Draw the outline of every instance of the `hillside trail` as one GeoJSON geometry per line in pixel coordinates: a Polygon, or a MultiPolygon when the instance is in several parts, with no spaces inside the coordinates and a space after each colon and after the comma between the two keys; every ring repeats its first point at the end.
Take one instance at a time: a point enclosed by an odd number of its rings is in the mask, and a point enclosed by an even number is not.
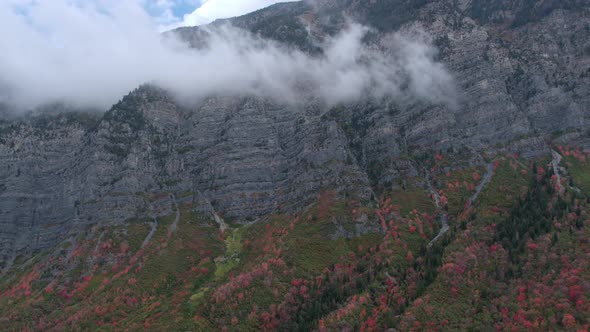
{"type": "Polygon", "coordinates": [[[563,158],[562,157],[557,151],[553,150],[552,151],[552,156],[551,167],[552,165],[553,172],[556,177],[556,182],[560,196],[565,191],[561,182],[561,177],[559,169],[559,167],[563,158]]]}
{"type": "Polygon", "coordinates": [[[221,232],[224,233],[225,231],[228,227],[227,225],[221,217],[216,213],[214,213],[214,219],[215,221],[219,226],[221,232]]]}
{"type": "Polygon", "coordinates": [[[429,242],[428,247],[431,247],[437,240],[443,236],[448,232],[450,228],[448,222],[448,213],[442,209],[441,204],[441,200],[440,195],[437,190],[435,190],[430,179],[430,173],[427,173],[426,179],[429,191],[430,191],[433,198],[434,198],[436,207],[438,211],[441,211],[438,216],[438,219],[441,225],[441,229],[440,229],[438,234],[429,242]]]}
{"type": "Polygon", "coordinates": [[[173,233],[177,230],[179,221],[180,219],[180,210],[177,202],[176,197],[173,193],[172,195],[171,193],[170,198],[174,205],[176,212],[175,218],[174,222],[170,225],[169,229],[169,233],[173,233]]]}
{"type": "Polygon", "coordinates": [[[150,231],[142,243],[141,247],[142,249],[146,247],[149,243],[153,237],[156,231],[158,226],[158,222],[156,218],[154,217],[152,217],[153,221],[150,223],[149,224],[151,227],[150,231]]]}
{"type": "Polygon", "coordinates": [[[151,211],[152,217],[152,222],[149,223],[150,227],[151,227],[150,231],[142,243],[141,247],[142,249],[146,247],[149,243],[157,230],[158,226],[158,222],[154,212],[154,208],[150,202],[149,206],[151,211]]]}

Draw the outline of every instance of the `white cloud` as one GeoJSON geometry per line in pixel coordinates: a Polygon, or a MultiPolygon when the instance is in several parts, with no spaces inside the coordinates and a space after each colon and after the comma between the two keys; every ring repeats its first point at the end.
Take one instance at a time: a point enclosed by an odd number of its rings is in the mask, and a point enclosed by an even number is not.
{"type": "Polygon", "coordinates": [[[189,26],[193,26],[206,24],[221,18],[228,18],[243,15],[271,5],[280,2],[287,2],[290,0],[204,0],[201,6],[191,13],[184,16],[184,19],[182,25],[189,26]]]}
{"type": "Polygon", "coordinates": [[[435,102],[451,103],[454,97],[453,80],[443,65],[434,61],[436,51],[422,34],[406,38],[400,35],[393,35],[383,50],[368,49],[361,41],[367,29],[354,23],[345,31],[324,44],[324,57],[312,57],[302,52],[289,50],[274,42],[263,40],[244,31],[226,27],[211,32],[207,47],[199,50],[191,49],[178,41],[162,38],[154,21],[144,10],[140,2],[109,0],[83,1],[53,0],[31,2],[24,8],[14,9],[14,3],[0,2],[0,20],[6,28],[0,30],[0,101],[28,108],[55,101],[66,101],[78,106],[91,106],[106,109],[125,94],[143,83],[152,82],[175,93],[178,97],[194,101],[214,94],[237,95],[252,94],[278,99],[285,102],[296,100],[303,92],[330,104],[355,101],[360,98],[409,97],[435,102]]]}

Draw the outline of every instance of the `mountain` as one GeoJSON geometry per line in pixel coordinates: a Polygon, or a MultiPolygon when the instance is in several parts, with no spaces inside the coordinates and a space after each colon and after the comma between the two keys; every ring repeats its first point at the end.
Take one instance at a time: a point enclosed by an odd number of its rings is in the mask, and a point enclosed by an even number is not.
{"type": "MultiPolygon", "coordinates": [[[[328,107],[314,99],[289,104],[257,96],[213,96],[192,107],[178,102],[170,92],[152,85],[139,86],[105,113],[83,112],[56,105],[55,109],[1,121],[0,128],[0,320],[7,330],[140,330],[410,330],[582,330],[589,325],[588,242],[590,112],[590,6],[584,1],[501,0],[487,1],[321,0],[278,4],[241,17],[213,22],[211,29],[227,23],[313,56],[321,56],[320,42],[339,33],[351,20],[373,28],[364,41],[378,48],[397,32],[426,31],[439,51],[436,58],[452,72],[458,93],[456,105],[407,100],[361,101],[328,107]]],[[[172,31],[197,48],[207,41],[207,30],[196,27],[172,31]]]]}

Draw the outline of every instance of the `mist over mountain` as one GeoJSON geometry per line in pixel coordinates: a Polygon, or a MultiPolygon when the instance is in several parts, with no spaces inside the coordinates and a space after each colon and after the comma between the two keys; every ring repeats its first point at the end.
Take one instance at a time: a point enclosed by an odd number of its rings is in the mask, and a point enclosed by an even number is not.
{"type": "Polygon", "coordinates": [[[303,98],[316,97],[331,105],[359,100],[363,97],[379,99],[404,95],[441,103],[453,103],[456,97],[451,76],[441,63],[435,62],[436,49],[422,30],[407,36],[396,34],[391,36],[388,44],[379,48],[368,45],[361,40],[370,29],[352,22],[338,34],[316,42],[323,54],[314,56],[260,37],[226,24],[220,26],[202,28],[206,34],[201,48],[193,49],[172,32],[163,36],[155,29],[146,13],[131,3],[119,3],[106,11],[101,7],[72,5],[62,0],[52,3],[37,3],[25,17],[8,3],[3,4],[1,19],[13,28],[2,31],[2,48],[6,50],[0,60],[0,70],[4,73],[0,88],[0,102],[12,105],[22,110],[56,102],[66,103],[75,106],[107,109],[129,91],[144,83],[152,83],[170,91],[183,100],[195,103],[210,95],[257,95],[290,102],[303,98]],[[403,86],[408,86],[407,91],[401,91],[403,86]]]}
{"type": "Polygon", "coordinates": [[[0,21],[10,28],[0,30],[0,322],[5,330],[304,331],[586,331],[590,323],[590,243],[590,9],[587,1],[527,0],[312,0],[279,3],[243,16],[218,20],[204,26],[182,27],[161,34],[138,1],[55,1],[32,2],[31,12],[21,13],[5,2],[0,3],[0,21]]]}

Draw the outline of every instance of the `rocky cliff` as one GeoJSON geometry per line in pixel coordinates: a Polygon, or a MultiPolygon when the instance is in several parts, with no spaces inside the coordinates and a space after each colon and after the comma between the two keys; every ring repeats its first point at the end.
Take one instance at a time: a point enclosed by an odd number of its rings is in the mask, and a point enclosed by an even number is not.
{"type": "MultiPolygon", "coordinates": [[[[442,152],[453,156],[457,166],[482,163],[480,152],[507,151],[529,156],[549,153],[547,142],[555,138],[588,146],[590,107],[590,11],[585,1],[409,1],[393,0],[359,1],[320,0],[279,4],[229,21],[236,26],[319,56],[316,42],[339,31],[351,19],[376,28],[365,41],[377,47],[387,42],[390,32],[426,30],[439,50],[438,59],[450,69],[457,83],[458,101],[454,107],[415,101],[360,102],[327,108],[314,101],[286,104],[258,97],[211,97],[191,107],[176,102],[169,93],[153,86],[141,86],[103,114],[69,112],[31,115],[3,121],[0,125],[0,267],[9,268],[16,258],[52,248],[63,241],[75,242],[79,233],[93,233],[93,226],[169,214],[173,207],[170,195],[191,203],[202,214],[244,224],[278,211],[297,211],[310,205],[322,190],[333,190],[344,196],[371,202],[377,193],[402,186],[406,178],[426,176],[419,163],[420,155],[442,152]]],[[[205,39],[200,28],[183,28],[175,32],[196,47],[205,39]]]]}

